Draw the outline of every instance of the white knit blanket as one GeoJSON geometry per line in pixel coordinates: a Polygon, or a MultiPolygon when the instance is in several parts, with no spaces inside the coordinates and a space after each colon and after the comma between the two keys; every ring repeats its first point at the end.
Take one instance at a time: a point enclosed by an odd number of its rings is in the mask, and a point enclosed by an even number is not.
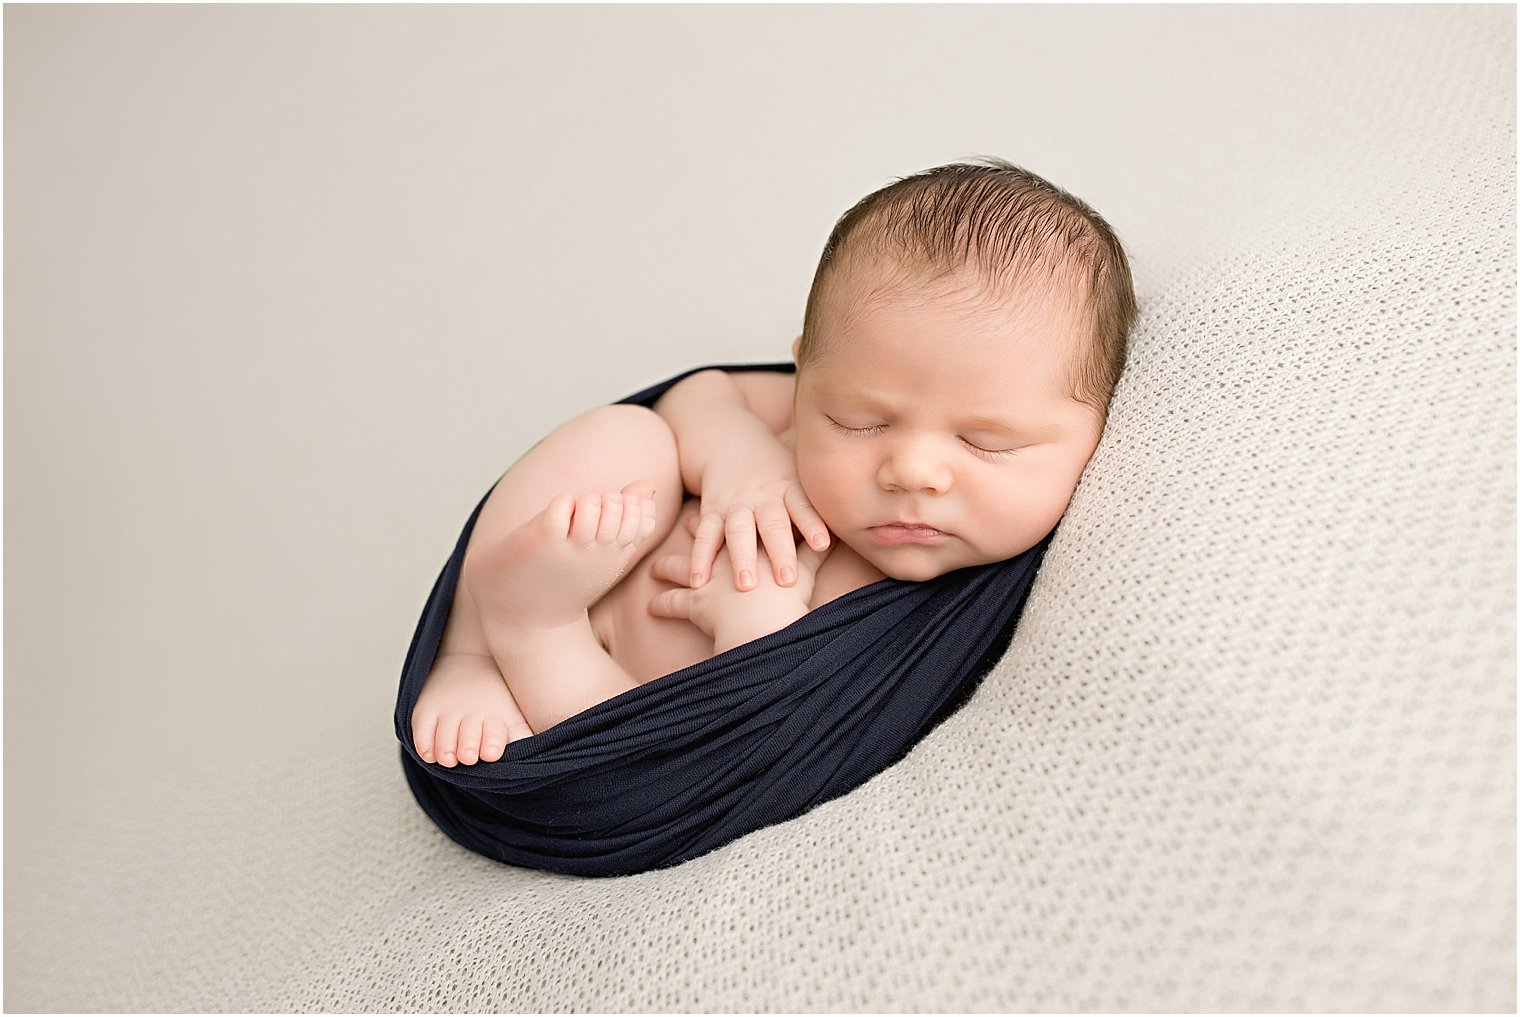
{"type": "MultiPolygon", "coordinates": [[[[1513,1010],[1515,1006],[1515,15],[1512,7],[1200,8],[463,9],[7,8],[7,368],[11,534],[59,552],[16,556],[7,572],[6,1007],[10,1010],[844,1011],[1513,1010]],[[154,397],[148,379],[166,357],[197,358],[221,325],[102,281],[132,266],[62,242],[42,211],[90,204],[98,189],[170,145],[184,183],[115,200],[84,229],[232,262],[219,301],[307,273],[363,302],[388,298],[362,273],[431,261],[402,243],[359,261],[250,262],[248,232],[189,226],[223,207],[276,216],[263,191],[304,173],[301,155],[337,143],[292,110],[339,101],[389,190],[372,211],[400,231],[462,186],[493,229],[532,229],[539,186],[580,247],[619,224],[583,219],[548,184],[487,173],[496,134],[474,143],[473,119],[532,91],[512,129],[570,144],[601,102],[645,111],[601,139],[609,179],[670,158],[667,190],[645,195],[680,232],[705,213],[686,192],[689,168],[751,180],[797,168],[833,196],[983,150],[1024,162],[1089,199],[1114,222],[1136,262],[1143,308],[1107,431],[1055,540],[1011,649],[972,700],[899,764],[840,800],[666,872],[591,881],[499,866],[451,844],[418,811],[403,783],[387,715],[407,632],[484,475],[444,459],[459,496],[376,501],[370,514],[316,502],[302,569],[261,565],[283,542],[163,543],[158,565],[115,565],[95,527],[45,501],[86,437],[27,428],[91,371],[82,336],[97,292],[133,353],[118,382],[232,433],[189,385],[154,397]],[[73,753],[168,704],[209,725],[274,696],[298,716],[315,699],[332,718],[247,742],[153,734],[152,765],[50,762],[25,732],[44,729],[73,753]],[[208,589],[265,591],[221,628],[228,657],[176,655],[170,637],[126,685],[97,665],[127,635],[197,611],[208,589]],[[382,577],[297,613],[282,607],[327,573],[382,577]],[[106,592],[58,577],[76,540],[101,549],[106,592]],[[178,562],[212,578],[141,602],[130,591],[178,562]],[[97,690],[82,728],[51,711],[77,687],[97,690]],[[42,605],[74,614],[75,641],[48,639],[42,605]],[[215,174],[253,159],[233,187],[215,174]]],[[[282,361],[260,349],[206,371],[254,372],[260,435],[226,447],[220,468],[143,467],[111,500],[229,491],[251,455],[266,484],[291,484],[285,451],[347,482],[405,489],[423,457],[400,453],[342,472],[352,403],[308,419],[300,441],[278,439],[283,380],[325,365],[320,342],[282,361]]],[[[792,248],[758,220],[726,227],[738,271],[792,248]]],[[[587,406],[672,372],[608,367],[587,406]]],[[[472,375],[472,343],[443,339],[438,377],[472,375]]],[[[672,365],[712,361],[695,327],[663,351],[672,365]]],[[[469,399],[437,383],[416,417],[444,418],[469,399]]],[[[536,357],[577,362],[588,350],[546,331],[536,357]]],[[[337,186],[310,199],[318,219],[347,200],[337,186]]],[[[437,302],[416,308],[416,323],[460,321],[437,302]]],[[[522,378],[496,378],[488,398],[509,401],[522,378]]],[[[327,305],[282,307],[293,329],[327,305]]],[[[91,417],[88,441],[110,441],[114,424],[91,417]]],[[[337,360],[368,371],[362,342],[337,360]]],[[[474,243],[465,215],[441,231],[474,243]]],[[[786,334],[746,358],[774,359],[786,334]]],[[[589,270],[616,285],[617,263],[589,270]]]]}

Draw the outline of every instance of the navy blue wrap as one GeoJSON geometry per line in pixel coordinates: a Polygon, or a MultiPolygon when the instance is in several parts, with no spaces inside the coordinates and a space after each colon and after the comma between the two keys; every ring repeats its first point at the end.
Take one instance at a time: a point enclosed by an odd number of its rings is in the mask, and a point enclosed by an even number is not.
{"type": "MultiPolygon", "coordinates": [[[[433,588],[407,653],[395,711],[395,726],[408,785],[424,811],[449,837],[468,849],[504,863],[587,876],[631,874],[678,864],[851,791],[896,761],[963,702],[1006,649],[1050,537],[1011,561],[960,570],[923,583],[885,579],[831,601],[784,629],[614,697],[529,738],[510,743],[500,761],[446,768],[421,761],[411,738],[410,717],[440,644],[470,534],[486,497],[481,498],[433,588]]],[[[693,370],[621,401],[646,406],[693,370]]],[[[790,370],[788,365],[724,365],[723,370],[790,370]]]]}

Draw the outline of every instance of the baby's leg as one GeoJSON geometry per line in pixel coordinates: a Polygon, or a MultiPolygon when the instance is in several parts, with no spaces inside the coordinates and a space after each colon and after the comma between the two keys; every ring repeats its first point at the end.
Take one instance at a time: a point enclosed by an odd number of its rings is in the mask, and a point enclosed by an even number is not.
{"type": "Polygon", "coordinates": [[[662,419],[640,406],[611,406],[590,412],[560,427],[509,469],[486,500],[466,550],[465,563],[438,657],[413,716],[414,736],[422,758],[444,763],[500,758],[499,737],[513,700],[533,731],[539,731],[638,684],[606,654],[592,630],[585,611],[646,553],[663,540],[677,514],[683,492],[673,436],[662,419]],[[471,681],[434,680],[450,656],[470,657],[471,681]],[[492,662],[506,681],[501,698],[484,691],[492,662]]]}
{"type": "Polygon", "coordinates": [[[599,641],[587,612],[649,548],[656,522],[653,485],[638,480],[619,491],[555,496],[548,506],[493,545],[484,546],[473,559],[467,553],[462,580],[478,609],[484,639],[528,725],[539,732],[604,700],[636,687],[639,683],[613,659],[599,641]]]}

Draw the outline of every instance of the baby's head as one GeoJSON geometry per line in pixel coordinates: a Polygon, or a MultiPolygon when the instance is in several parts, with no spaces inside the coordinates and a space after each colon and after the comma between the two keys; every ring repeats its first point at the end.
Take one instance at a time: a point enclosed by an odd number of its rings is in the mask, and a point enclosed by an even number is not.
{"type": "Polygon", "coordinates": [[[826,245],[808,298],[803,333],[793,348],[798,371],[796,417],[798,475],[812,502],[837,536],[890,577],[918,580],[1015,556],[1035,545],[1059,520],[1102,433],[1136,309],[1127,260],[1111,228],[1087,204],[1006,161],[946,165],[898,181],[866,197],[840,219],[826,245]]]}

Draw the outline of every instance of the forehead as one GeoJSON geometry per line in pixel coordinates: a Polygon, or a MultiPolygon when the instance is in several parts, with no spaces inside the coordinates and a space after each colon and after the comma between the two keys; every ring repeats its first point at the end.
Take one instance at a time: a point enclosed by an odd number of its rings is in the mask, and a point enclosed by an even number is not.
{"type": "Polygon", "coordinates": [[[1043,271],[991,292],[975,270],[967,268],[942,273],[911,272],[894,263],[843,264],[825,291],[818,323],[817,379],[839,386],[847,377],[858,386],[917,392],[921,397],[955,401],[981,410],[1014,402],[1055,412],[1071,400],[1073,356],[1083,348],[1089,325],[1071,288],[1043,271]]]}

